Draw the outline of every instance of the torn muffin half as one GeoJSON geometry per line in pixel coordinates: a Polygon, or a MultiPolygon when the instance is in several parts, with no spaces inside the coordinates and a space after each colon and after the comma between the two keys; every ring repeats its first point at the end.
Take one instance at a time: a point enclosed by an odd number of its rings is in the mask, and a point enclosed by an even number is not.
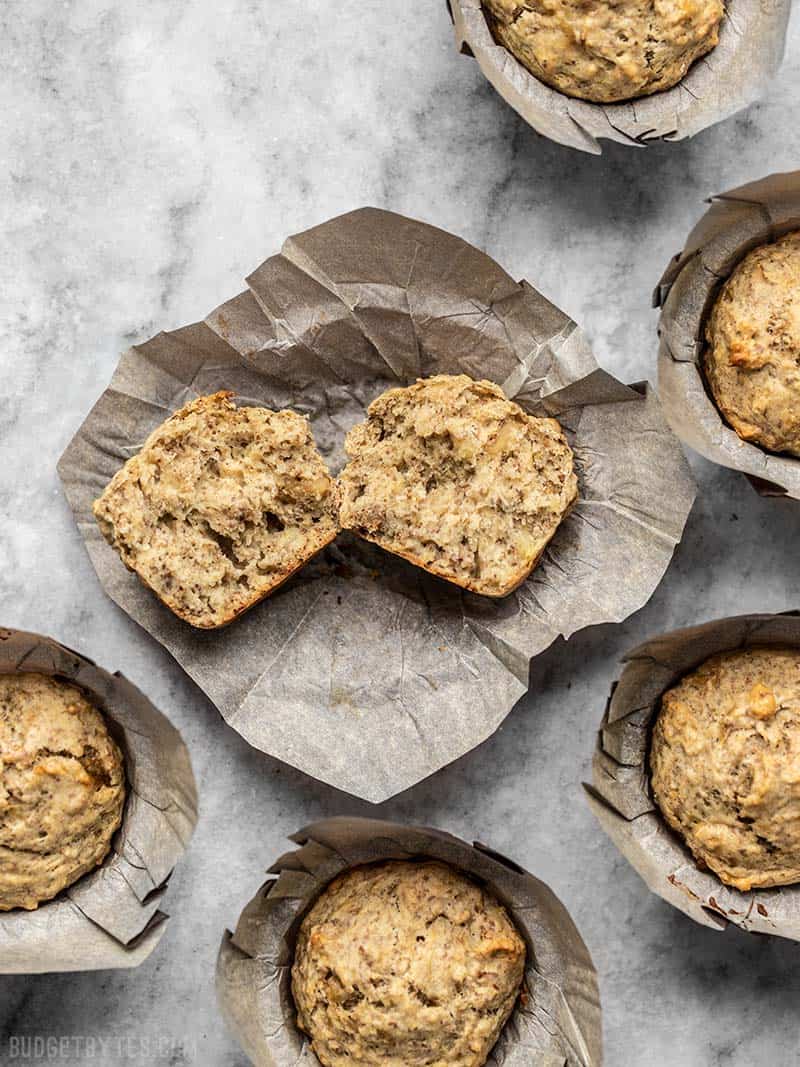
{"type": "Polygon", "coordinates": [[[352,428],[346,439],[347,464],[337,480],[336,495],[341,526],[436,575],[473,592],[500,598],[513,591],[530,573],[578,496],[573,454],[556,419],[533,417],[506,397],[500,387],[489,381],[475,381],[465,375],[439,375],[384,393],[369,406],[367,421],[352,428]]]}
{"type": "Polygon", "coordinates": [[[140,452],[125,463],[92,506],[103,536],[118,552],[123,562],[179,617],[199,629],[224,626],[276,589],[337,536],[332,497],[332,478],[314,442],[307,419],[294,411],[235,406],[230,391],[197,398],[173,414],[150,435],[140,452]]]}

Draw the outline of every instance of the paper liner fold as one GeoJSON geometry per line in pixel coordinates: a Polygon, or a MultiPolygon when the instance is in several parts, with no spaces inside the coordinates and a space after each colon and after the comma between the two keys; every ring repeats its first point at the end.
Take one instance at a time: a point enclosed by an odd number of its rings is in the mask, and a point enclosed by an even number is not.
{"type": "Polygon", "coordinates": [[[740,892],[724,885],[712,871],[698,869],[690,851],[678,836],[670,830],[653,801],[649,784],[648,755],[650,728],[659,709],[661,694],[714,653],[760,645],[781,645],[800,648],[800,615],[790,613],[782,615],[746,615],[714,621],[654,637],[625,656],[623,672],[613,688],[598,736],[593,761],[592,786],[585,786],[591,808],[604,830],[646,883],[650,890],[699,923],[721,930],[730,922],[746,930],[800,940],[800,885],[740,892]]]}
{"type": "Polygon", "coordinates": [[[301,847],[281,857],[268,872],[276,877],[266,882],[241,914],[235,933],[225,932],[217,962],[217,993],[223,1016],[242,1047],[257,1067],[293,1067],[297,1064],[319,1064],[296,1025],[290,974],[298,925],[322,889],[341,872],[362,864],[391,859],[433,858],[451,865],[482,881],[507,908],[529,949],[526,972],[527,1002],[516,1007],[487,1063],[493,1067],[528,1067],[532,1064],[565,1067],[596,1067],[602,1061],[600,1006],[596,975],[589,953],[565,908],[546,885],[511,862],[477,844],[473,846],[441,831],[365,819],[335,818],[314,824],[291,837],[301,847]]]}
{"type": "Polygon", "coordinates": [[[125,353],[110,384],[61,458],[58,472],[100,581],[110,596],[168,650],[250,744],[341,789],[377,803],[421,780],[490,736],[527,687],[530,660],[555,640],[591,624],[622,620],[645,603],[659,583],[681,534],[696,491],[684,457],[648,386],[626,387],[599,368],[577,325],[525,282],[517,283],[488,256],[451,234],[392,213],[367,208],[342,216],[293,237],[248,278],[249,290],[217,308],[201,323],[159,335],[125,353]],[[282,588],[223,631],[199,632],[177,619],[130,573],[101,536],[90,506],[116,471],[163,419],[193,396],[230,388],[246,403],[293,408],[309,416],[316,441],[334,471],[342,465],[345,432],[364,417],[367,404],[387,388],[444,371],[497,381],[528,412],[558,416],[575,452],[581,498],[549,546],[539,567],[515,593],[498,602],[467,593],[363,541],[344,535],[282,588]]]}
{"type": "Polygon", "coordinates": [[[790,10],[790,0],[727,0],[727,12],[720,29],[720,43],[706,56],[697,61],[678,85],[666,91],[616,104],[594,103],[570,97],[536,79],[507,49],[495,42],[479,0],[447,0],[454,23],[456,42],[463,53],[474,56],[485,76],[503,98],[538,132],[556,142],[594,154],[601,154],[600,138],[639,148],[660,140],[677,140],[691,136],[738,111],[757,99],[778,71],[782,60],[790,10]]]}
{"type": "Polygon", "coordinates": [[[670,262],[654,294],[654,306],[662,308],[659,323],[659,395],[671,427],[682,440],[711,461],[745,474],[760,494],[800,499],[800,460],[792,456],[773,453],[741,439],[722,417],[707,390],[701,368],[705,324],[721,284],[739,262],[751,249],[800,227],[800,171],[771,176],[710,198],[710,207],[688,236],[684,250],[670,262]]]}
{"type": "Polygon", "coordinates": [[[16,910],[0,913],[0,973],[33,973],[87,970],[138,966],[152,952],[164,932],[166,916],[159,909],[170,874],[188,845],[197,817],[197,795],[188,753],[178,732],[144,695],[120,674],[110,674],[85,657],[46,637],[17,630],[0,629],[0,674],[30,672],[57,676],[82,688],[103,713],[125,757],[127,794],[122,823],[112,842],[111,852],[101,865],[35,911],[16,910]]]}

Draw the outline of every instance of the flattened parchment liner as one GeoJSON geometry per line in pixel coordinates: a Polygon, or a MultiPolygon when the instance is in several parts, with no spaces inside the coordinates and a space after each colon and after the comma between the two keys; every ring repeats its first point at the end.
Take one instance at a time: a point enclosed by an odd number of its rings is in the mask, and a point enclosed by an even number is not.
{"type": "Polygon", "coordinates": [[[790,0],[727,0],[718,46],[692,66],[684,79],[671,89],[625,102],[602,104],[572,98],[536,79],[509,51],[495,42],[479,0],[447,0],[454,21],[456,41],[462,52],[474,56],[487,79],[501,95],[535,130],[556,142],[594,154],[601,154],[600,138],[640,148],[654,141],[683,139],[727,117],[754,101],[777,73],[782,60],[791,5],[790,0]]]}
{"type": "Polygon", "coordinates": [[[388,212],[364,208],[288,239],[281,254],[270,258],[248,278],[249,290],[216,309],[205,322],[160,335],[124,354],[112,381],[61,458],[58,472],[96,571],[108,594],[168,650],[218,707],[227,722],[255,746],[341,789],[377,803],[421,780],[490,736],[527,688],[529,661],[556,639],[593,624],[622,620],[646,602],[661,579],[681,534],[696,491],[684,457],[650,389],[626,387],[597,367],[583,334],[571,320],[525,282],[517,283],[488,256],[450,234],[388,212]],[[558,416],[576,454],[581,499],[550,545],[540,566],[516,592],[499,602],[469,594],[365,542],[344,535],[291,581],[224,630],[199,632],[174,617],[125,567],[100,535],[90,507],[114,473],[166,416],[194,396],[228,387],[245,402],[307,413],[318,445],[333,469],[340,469],[345,432],[365,415],[365,406],[388,387],[441,372],[491,378],[530,412],[558,416]]]}
{"type": "Polygon", "coordinates": [[[225,933],[217,961],[217,995],[227,1023],[256,1067],[318,1066],[318,1061],[296,1026],[289,979],[295,939],[300,920],[326,884],[343,871],[362,864],[389,859],[432,858],[459,868],[488,886],[508,909],[529,950],[526,972],[527,1002],[516,1007],[487,1063],[491,1067],[529,1067],[533,1064],[557,1067],[600,1067],[602,1056],[601,1018],[596,973],[587,949],[565,908],[544,883],[481,845],[472,846],[442,831],[364,819],[341,817],[316,823],[291,837],[302,847],[281,857],[269,871],[278,877],[267,882],[242,912],[235,934],[225,933]]]}
{"type": "Polygon", "coordinates": [[[683,252],[673,259],[664,274],[654,295],[654,304],[660,308],[659,390],[665,413],[678,436],[705,457],[721,465],[744,473],[763,495],[785,495],[800,500],[800,460],[792,456],[773,453],[741,439],[723,419],[707,391],[701,369],[705,322],[721,284],[748,251],[800,226],[800,171],[774,175],[711,198],[710,207],[689,235],[683,252]]]}
{"type": "Polygon", "coordinates": [[[783,615],[746,615],[723,619],[655,637],[626,655],[621,676],[613,689],[598,736],[593,763],[593,787],[586,787],[591,808],[603,828],[652,891],[699,923],[722,930],[729,922],[748,930],[800,940],[800,885],[741,892],[725,885],[712,871],[701,871],[681,839],[670,830],[652,800],[647,762],[650,725],[659,708],[662,693],[714,653],[757,645],[784,645],[800,648],[800,618],[795,613],[783,615]]]}
{"type": "Polygon", "coordinates": [[[148,957],[164,933],[166,916],[159,909],[171,871],[187,846],[197,819],[196,789],[187,751],[178,732],[144,695],[119,673],[111,675],[86,658],[43,636],[0,628],[0,673],[28,672],[55,675],[81,687],[104,713],[125,757],[127,795],[122,824],[112,842],[112,850],[101,865],[35,911],[15,910],[0,913],[0,973],[36,973],[134,967],[148,957]]]}

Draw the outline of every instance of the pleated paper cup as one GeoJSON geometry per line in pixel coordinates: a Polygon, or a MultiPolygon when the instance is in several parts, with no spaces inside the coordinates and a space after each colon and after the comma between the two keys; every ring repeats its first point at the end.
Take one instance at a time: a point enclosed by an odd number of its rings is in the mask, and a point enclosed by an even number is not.
{"type": "Polygon", "coordinates": [[[225,932],[217,962],[217,994],[226,1023],[256,1067],[295,1067],[300,1064],[319,1065],[304,1034],[299,1031],[291,991],[291,971],[296,935],[302,919],[326,885],[343,872],[365,864],[389,860],[434,859],[454,867],[486,886],[504,905],[526,943],[525,997],[520,998],[487,1062],[492,1067],[529,1067],[533,1064],[557,1067],[598,1067],[601,1063],[601,1018],[596,974],[590,955],[566,909],[546,885],[510,861],[479,844],[471,845],[442,831],[373,820],[341,817],[319,822],[298,832],[291,838],[301,847],[282,856],[270,870],[271,877],[243,911],[234,934],[225,932]]]}
{"type": "Polygon", "coordinates": [[[702,367],[705,325],[721,285],[748,252],[800,226],[800,171],[773,175],[711,198],[709,208],[691,232],[681,253],[673,257],[654,294],[654,305],[661,308],[659,324],[659,392],[666,416],[676,434],[687,444],[713,462],[745,474],[761,495],[800,498],[800,458],[774,453],[741,439],[719,412],[706,385],[702,367]]]}
{"type": "Polygon", "coordinates": [[[455,26],[456,43],[463,53],[474,56],[484,75],[504,99],[538,132],[556,142],[591,153],[600,155],[602,138],[639,148],[657,141],[676,141],[690,136],[728,117],[758,98],[778,72],[783,56],[791,0],[728,0],[717,47],[695,63],[679,84],[669,90],[609,105],[572,98],[538,80],[503,46],[495,42],[480,0],[447,0],[455,26]]]}
{"type": "Polygon", "coordinates": [[[721,931],[730,923],[746,930],[800,940],[800,884],[741,892],[724,884],[711,870],[700,869],[683,841],[668,826],[651,795],[648,757],[651,729],[659,710],[662,694],[711,655],[751,647],[779,645],[800,648],[800,617],[793,613],[784,615],[754,614],[722,619],[656,636],[623,657],[624,668],[613,688],[599,732],[593,760],[592,786],[585,786],[593,812],[607,834],[653,892],[697,922],[721,931]]]}
{"type": "Polygon", "coordinates": [[[73,514],[102,585],[114,601],[169,651],[248,743],[333,786],[376,803],[410,787],[487,739],[528,688],[530,659],[583,627],[623,620],[650,599],[669,563],[694,499],[695,487],[680,445],[667,424],[652,388],[621,383],[599,367],[583,334],[573,321],[526,282],[516,282],[492,258],[452,234],[390,212],[365,207],[291,237],[247,279],[248,289],[212,311],[205,322],[158,335],[123,355],[114,377],[64,453],[58,468],[73,514]],[[343,466],[345,433],[365,417],[368,404],[386,389],[443,372],[493,380],[528,413],[558,418],[575,456],[580,496],[530,576],[509,596],[497,600],[470,594],[359,538],[345,534],[264,601],[220,631],[198,631],[176,617],[125,566],[98,529],[91,507],[114,474],[166,417],[197,395],[231,389],[240,402],[307,414],[317,444],[334,473],[343,466]]]}
{"type": "Polygon", "coordinates": [[[119,673],[110,674],[85,657],[45,636],[0,628],[0,674],[30,672],[56,677],[81,688],[102,714],[124,757],[127,793],[121,826],[103,863],[36,910],[0,911],[0,973],[35,973],[136,967],[151,954],[165,931],[167,916],[160,908],[172,870],[185,851],[197,819],[197,795],[188,752],[178,732],[138,689],[119,673]]]}

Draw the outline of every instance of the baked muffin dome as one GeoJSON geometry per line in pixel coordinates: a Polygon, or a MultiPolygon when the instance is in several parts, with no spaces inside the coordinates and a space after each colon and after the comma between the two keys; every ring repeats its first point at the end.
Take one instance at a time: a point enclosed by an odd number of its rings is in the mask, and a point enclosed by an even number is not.
{"type": "Polygon", "coordinates": [[[300,928],[292,973],[292,987],[300,1028],[309,1035],[313,1050],[323,1067],[482,1067],[514,1006],[521,985],[525,962],[525,945],[505,910],[492,896],[462,874],[438,862],[392,861],[352,869],[331,882],[305,917],[300,928]]]}
{"type": "Polygon", "coordinates": [[[800,881],[800,653],[797,649],[763,647],[716,654],[665,693],[653,733],[650,756],[653,795],[668,824],[681,835],[698,861],[715,872],[724,883],[744,891],[800,881]]]}
{"type": "Polygon", "coordinates": [[[0,675],[0,911],[18,908],[35,909],[99,864],[109,852],[112,835],[120,825],[125,796],[123,760],[100,712],[89,703],[82,691],[53,677],[30,673],[0,675]]]}
{"type": "Polygon", "coordinates": [[[483,0],[495,38],[540,80],[566,94],[591,101],[607,103],[630,99],[673,87],[682,80],[693,62],[717,46],[724,9],[722,0],[483,0]]]}
{"type": "Polygon", "coordinates": [[[715,302],[706,327],[707,347],[704,358],[706,379],[717,407],[740,437],[774,451],[800,455],[800,231],[795,231],[772,243],[760,246],[745,256],[724,284],[715,302]]]}

